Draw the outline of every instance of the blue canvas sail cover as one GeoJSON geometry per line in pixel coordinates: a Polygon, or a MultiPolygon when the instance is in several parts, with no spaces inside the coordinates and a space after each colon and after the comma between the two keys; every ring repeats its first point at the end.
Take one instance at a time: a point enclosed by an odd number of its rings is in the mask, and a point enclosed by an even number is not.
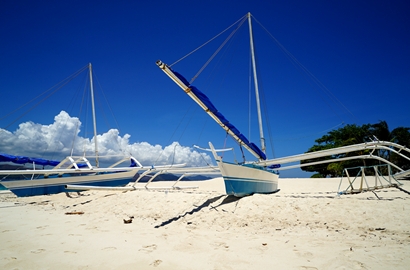
{"type": "Polygon", "coordinates": [[[184,76],[177,72],[173,71],[173,72],[177,78],[181,80],[186,86],[189,86],[190,84],[186,78],[184,76]]]}
{"type": "Polygon", "coordinates": [[[17,156],[6,154],[0,153],[0,162],[12,162],[18,164],[34,163],[38,165],[47,166],[55,166],[59,164],[60,162],[61,161],[49,160],[38,158],[33,158],[22,156],[17,156]]]}
{"type": "Polygon", "coordinates": [[[233,125],[223,116],[221,112],[219,112],[208,97],[196,87],[189,84],[188,80],[178,73],[173,70],[172,71],[186,86],[190,88],[192,93],[205,105],[214,116],[218,118],[220,122],[224,125],[234,134],[246,145],[256,153],[261,159],[265,160],[266,156],[264,152],[256,145],[252,143],[233,125]]]}
{"type": "Polygon", "coordinates": [[[218,111],[214,105],[212,103],[208,97],[202,92],[194,86],[190,86],[191,91],[202,101],[209,110],[210,111],[214,114],[218,111]]]}

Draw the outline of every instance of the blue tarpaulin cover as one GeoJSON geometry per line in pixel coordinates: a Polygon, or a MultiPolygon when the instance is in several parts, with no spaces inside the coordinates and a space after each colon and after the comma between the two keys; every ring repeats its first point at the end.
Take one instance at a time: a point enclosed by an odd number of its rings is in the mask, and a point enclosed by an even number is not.
{"type": "Polygon", "coordinates": [[[235,134],[239,139],[256,153],[260,156],[259,157],[265,160],[267,156],[263,152],[258,146],[253,143],[249,142],[249,140],[234,126],[223,116],[221,112],[219,112],[206,95],[194,86],[190,85],[188,81],[180,74],[179,73],[172,70],[175,75],[188,87],[190,88],[192,92],[209,110],[211,112],[227,127],[231,130],[231,132],[235,134]]]}
{"type": "Polygon", "coordinates": [[[12,162],[18,164],[34,163],[38,165],[49,166],[55,166],[59,164],[61,162],[59,161],[49,160],[38,158],[33,158],[22,156],[17,156],[6,154],[0,153],[0,162],[12,162]]]}

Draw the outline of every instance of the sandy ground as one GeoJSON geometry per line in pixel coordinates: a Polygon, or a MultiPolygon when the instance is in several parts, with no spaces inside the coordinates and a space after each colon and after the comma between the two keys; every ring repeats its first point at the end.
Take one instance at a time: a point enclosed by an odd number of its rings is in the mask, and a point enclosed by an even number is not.
{"type": "MultiPolygon", "coordinates": [[[[410,182],[402,181],[402,190],[390,188],[350,195],[337,195],[340,179],[280,179],[280,192],[268,195],[255,195],[239,199],[225,194],[221,177],[213,180],[191,183],[181,183],[181,185],[197,185],[200,189],[175,191],[154,191],[140,190],[128,192],[106,191],[87,191],[80,194],[71,193],[69,198],[65,194],[20,198],[7,194],[0,195],[0,268],[5,269],[410,269],[410,195],[404,191],[410,191],[410,182]]],[[[343,183],[341,188],[346,188],[348,183],[343,183]]],[[[171,183],[157,183],[163,186],[171,183]]]]}

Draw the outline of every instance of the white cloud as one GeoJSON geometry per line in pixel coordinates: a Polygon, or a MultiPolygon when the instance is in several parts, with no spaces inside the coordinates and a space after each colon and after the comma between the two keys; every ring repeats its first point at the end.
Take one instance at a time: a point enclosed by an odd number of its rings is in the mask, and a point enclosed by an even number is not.
{"type": "MultiPolygon", "coordinates": [[[[15,155],[53,159],[61,159],[69,155],[73,150],[73,155],[81,155],[85,152],[88,155],[94,155],[94,139],[90,139],[79,136],[81,124],[80,120],[76,117],[72,117],[63,110],[54,118],[54,123],[46,125],[30,122],[21,123],[16,131],[12,132],[0,128],[0,152],[15,155]]],[[[130,144],[129,140],[131,136],[128,133],[121,137],[117,129],[110,129],[108,132],[98,135],[98,148],[99,156],[108,156],[130,154],[136,158],[143,165],[157,165],[185,163],[189,166],[204,166],[213,162],[210,156],[196,151],[189,147],[181,146],[178,142],[174,142],[170,145],[163,147],[160,145],[152,145],[147,142],[142,142],[130,144]]],[[[110,162],[114,162],[117,158],[111,158],[110,162]]]]}

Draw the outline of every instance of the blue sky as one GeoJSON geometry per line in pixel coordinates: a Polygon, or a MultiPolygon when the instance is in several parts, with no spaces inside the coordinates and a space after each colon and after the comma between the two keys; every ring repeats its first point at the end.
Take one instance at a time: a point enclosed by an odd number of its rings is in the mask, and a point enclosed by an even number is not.
{"type": "MultiPolygon", "coordinates": [[[[298,154],[308,150],[318,138],[334,127],[341,127],[341,123],[359,125],[386,120],[391,130],[399,126],[410,126],[409,102],[410,98],[410,7],[406,1],[313,1],[31,1],[2,1],[0,5],[0,34],[1,38],[0,85],[2,100],[0,111],[0,128],[10,131],[12,140],[20,124],[31,122],[39,125],[26,125],[19,128],[38,129],[35,137],[27,134],[27,138],[36,138],[44,127],[51,127],[57,117],[77,121],[59,113],[64,110],[72,117],[77,116],[66,109],[72,90],[46,101],[10,125],[19,114],[3,119],[6,114],[47,90],[90,62],[117,121],[114,125],[107,126],[103,117],[97,116],[98,134],[105,134],[112,128],[118,129],[120,134],[109,135],[120,137],[124,144],[149,146],[144,153],[151,151],[151,157],[142,160],[151,163],[158,151],[177,141],[189,153],[186,158],[201,159],[190,148],[194,143],[206,147],[209,140],[217,147],[224,146],[225,133],[203,113],[194,104],[154,63],[158,59],[171,64],[216,35],[249,12],[305,67],[320,81],[337,101],[322,91],[314,88],[304,77],[278,50],[265,58],[261,51],[274,49],[275,45],[267,39],[256,45],[261,67],[263,90],[266,94],[274,152],[268,151],[269,158],[298,154]]],[[[246,69],[244,75],[237,73],[234,81],[225,81],[219,88],[210,86],[207,75],[203,75],[193,84],[209,96],[220,111],[245,134],[251,134],[251,140],[258,143],[256,127],[248,131],[247,87],[244,94],[240,94],[239,77],[246,77],[246,69]]],[[[211,48],[207,51],[200,51],[191,59],[184,60],[172,67],[190,79],[210,57],[211,48]]],[[[31,146],[24,147],[22,140],[5,145],[5,139],[0,146],[0,151],[12,154],[33,154],[35,148],[30,140],[23,141],[31,146]]],[[[305,175],[295,170],[281,173],[293,177],[305,175]]],[[[85,121],[80,119],[84,130],[85,121]]]]}

